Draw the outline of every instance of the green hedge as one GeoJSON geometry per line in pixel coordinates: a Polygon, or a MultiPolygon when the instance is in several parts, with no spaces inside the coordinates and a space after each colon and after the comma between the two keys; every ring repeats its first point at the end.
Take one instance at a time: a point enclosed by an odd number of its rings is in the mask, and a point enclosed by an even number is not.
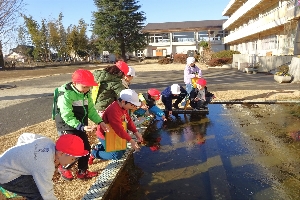
{"type": "Polygon", "coordinates": [[[233,54],[240,54],[240,52],[238,51],[228,50],[224,50],[222,51],[216,52],[212,54],[212,58],[233,58],[233,54]]]}

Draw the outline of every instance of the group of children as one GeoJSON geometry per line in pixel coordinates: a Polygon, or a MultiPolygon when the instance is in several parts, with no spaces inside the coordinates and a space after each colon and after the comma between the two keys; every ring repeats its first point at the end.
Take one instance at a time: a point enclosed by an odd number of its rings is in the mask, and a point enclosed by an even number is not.
{"type": "Polygon", "coordinates": [[[71,181],[74,177],[70,167],[78,160],[78,170],[75,176],[79,179],[88,179],[97,176],[97,172],[88,171],[88,165],[93,163],[94,158],[106,160],[119,159],[124,155],[126,149],[111,151],[107,151],[108,143],[105,138],[113,132],[122,139],[130,143],[132,148],[137,152],[140,148],[137,142],[143,142],[143,137],[138,131],[132,119],[132,115],[143,116],[147,112],[160,117],[165,121],[172,113],[173,108],[177,109],[184,98],[189,97],[191,108],[198,109],[207,104],[214,95],[207,91],[205,79],[201,78],[201,71],[195,64],[195,58],[187,58],[187,64],[184,71],[184,80],[186,84],[186,89],[177,84],[173,84],[161,92],[155,88],[151,88],[145,93],[138,94],[133,90],[129,89],[130,83],[135,75],[135,70],[122,61],[118,61],[115,65],[107,67],[102,70],[95,70],[92,74],[89,70],[80,69],[75,71],[72,76],[72,81],[63,85],[55,90],[54,97],[53,115],[58,133],[60,137],[55,144],[47,137],[26,133],[20,136],[18,143],[0,156],[0,186],[10,191],[30,199],[55,199],[52,180],[55,167],[64,179],[71,181]],[[86,132],[95,131],[100,142],[92,150],[86,132]],[[156,106],[156,101],[161,99],[165,107],[165,112],[156,106]],[[97,87],[94,100],[90,91],[93,87],[97,87]],[[194,88],[191,79],[195,77],[199,77],[194,88]],[[88,125],[88,118],[96,124],[88,125]],[[136,137],[137,141],[133,139],[128,130],[136,137]]]}

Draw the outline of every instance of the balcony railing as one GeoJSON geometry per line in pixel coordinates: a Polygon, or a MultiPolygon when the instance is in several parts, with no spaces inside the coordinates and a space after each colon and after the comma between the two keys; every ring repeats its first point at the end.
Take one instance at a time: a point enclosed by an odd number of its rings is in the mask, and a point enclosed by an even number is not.
{"type": "Polygon", "coordinates": [[[229,28],[228,27],[242,16],[260,2],[263,0],[250,0],[252,1],[248,1],[237,10],[223,25],[223,29],[229,28]]]}
{"type": "Polygon", "coordinates": [[[286,4],[280,7],[278,7],[260,16],[255,19],[251,20],[247,23],[232,31],[230,31],[230,34],[226,37],[224,38],[224,42],[227,43],[256,33],[261,32],[268,29],[284,24],[289,20],[294,18],[295,17],[300,15],[300,8],[295,6],[296,4],[295,0],[291,0],[286,4]]]}

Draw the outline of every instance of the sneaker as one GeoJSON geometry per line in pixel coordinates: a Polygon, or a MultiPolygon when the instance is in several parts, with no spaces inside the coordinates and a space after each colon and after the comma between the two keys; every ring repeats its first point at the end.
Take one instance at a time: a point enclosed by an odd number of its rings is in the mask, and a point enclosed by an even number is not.
{"type": "Polygon", "coordinates": [[[178,104],[173,103],[172,105],[175,109],[179,109],[179,108],[178,104]]]}
{"type": "Polygon", "coordinates": [[[90,179],[97,176],[98,174],[98,172],[91,172],[87,170],[84,172],[83,173],[80,169],[77,174],[77,178],[80,179],[90,179]]]}
{"type": "Polygon", "coordinates": [[[59,165],[58,170],[58,171],[61,175],[62,178],[66,180],[70,181],[74,178],[72,173],[71,170],[65,169],[61,166],[63,165],[59,165]]]}
{"type": "Polygon", "coordinates": [[[91,153],[88,161],[88,164],[91,165],[93,164],[93,160],[95,159],[92,155],[91,153]]]}

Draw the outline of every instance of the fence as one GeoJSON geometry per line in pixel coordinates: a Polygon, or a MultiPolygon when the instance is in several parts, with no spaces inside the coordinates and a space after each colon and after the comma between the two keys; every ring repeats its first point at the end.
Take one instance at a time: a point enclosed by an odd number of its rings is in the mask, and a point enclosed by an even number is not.
{"type": "Polygon", "coordinates": [[[245,54],[235,54],[234,53],[233,58],[232,66],[238,68],[238,70],[244,71],[244,68],[249,66],[249,64],[253,64],[255,61],[260,63],[260,67],[258,69],[259,72],[268,72],[275,69],[281,65],[287,63],[291,62],[291,61],[293,57],[292,55],[282,56],[255,56],[255,58],[253,58],[253,55],[245,54]]]}

